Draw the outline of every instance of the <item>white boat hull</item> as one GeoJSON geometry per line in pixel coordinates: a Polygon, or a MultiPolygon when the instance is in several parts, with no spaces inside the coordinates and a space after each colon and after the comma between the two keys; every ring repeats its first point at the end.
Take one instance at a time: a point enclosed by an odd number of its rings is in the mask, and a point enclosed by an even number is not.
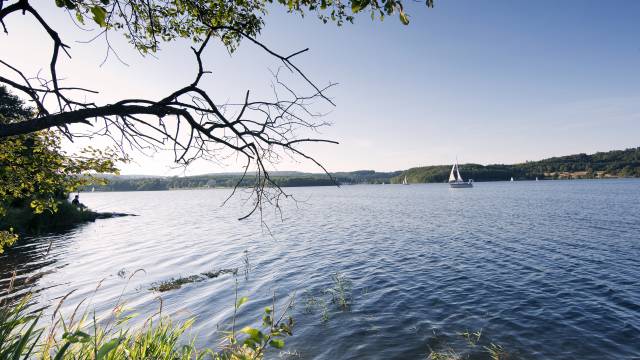
{"type": "Polygon", "coordinates": [[[448,184],[451,186],[449,187],[454,188],[471,188],[473,187],[473,183],[469,182],[453,182],[448,184]]]}

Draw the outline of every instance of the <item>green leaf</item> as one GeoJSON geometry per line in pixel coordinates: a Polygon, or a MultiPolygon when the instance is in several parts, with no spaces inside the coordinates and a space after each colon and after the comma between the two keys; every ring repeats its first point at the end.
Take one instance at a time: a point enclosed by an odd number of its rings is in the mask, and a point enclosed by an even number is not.
{"type": "Polygon", "coordinates": [[[402,23],[402,24],[407,25],[409,24],[409,19],[406,13],[402,12],[400,12],[399,16],[402,23]]]}
{"type": "Polygon", "coordinates": [[[265,337],[264,336],[260,330],[254,328],[248,327],[246,327],[239,331],[246,334],[253,340],[257,342],[258,342],[265,337]]]}
{"type": "Polygon", "coordinates": [[[117,323],[115,324],[120,325],[127,322],[132,319],[138,316],[140,314],[136,313],[135,313],[128,315],[118,319],[117,323]]]}
{"type": "Polygon", "coordinates": [[[360,1],[352,1],[351,8],[353,13],[355,13],[359,12],[362,8],[362,7],[359,2],[360,1]]]}
{"type": "Polygon", "coordinates": [[[238,308],[248,301],[249,300],[248,297],[244,296],[246,297],[241,297],[237,302],[236,307],[238,308]]]}
{"type": "Polygon", "coordinates": [[[103,358],[111,351],[113,350],[120,344],[121,340],[120,338],[116,338],[102,345],[98,351],[97,355],[96,360],[99,360],[103,358]]]}
{"type": "Polygon", "coordinates": [[[263,323],[265,326],[269,326],[273,325],[273,323],[270,315],[265,315],[263,318],[263,323]]]}
{"type": "Polygon", "coordinates": [[[54,359],[55,360],[62,360],[67,350],[71,344],[70,342],[66,342],[60,349],[57,353],[54,359]]]}
{"type": "MultiPolygon", "coordinates": [[[[20,341],[17,345],[16,351],[14,355],[14,359],[18,360],[20,355],[24,353],[31,352],[31,351],[26,350],[26,346],[28,346],[28,342],[32,340],[32,336],[31,336],[40,317],[41,316],[37,316],[32,322],[27,332],[22,335],[22,339],[20,341]]],[[[40,337],[38,334],[38,338],[40,337]]]]}
{"type": "Polygon", "coordinates": [[[81,12],[77,11],[76,14],[76,18],[78,21],[79,22],[84,25],[84,18],[81,12]]]}
{"type": "Polygon", "coordinates": [[[364,9],[369,5],[370,1],[371,0],[358,0],[356,1],[352,1],[352,12],[355,13],[356,13],[364,9]]]}
{"type": "Polygon", "coordinates": [[[283,340],[281,339],[274,339],[269,342],[269,344],[273,347],[278,349],[282,349],[283,348],[285,344],[283,340]]]}
{"type": "Polygon", "coordinates": [[[265,311],[266,314],[271,314],[272,310],[271,307],[265,307],[264,311],[265,311]]]}
{"type": "Polygon", "coordinates": [[[93,15],[93,20],[101,27],[106,27],[106,17],[107,13],[106,9],[101,6],[95,6],[91,7],[91,12],[93,15]]]}
{"type": "Polygon", "coordinates": [[[87,342],[91,340],[91,336],[84,332],[77,330],[79,331],[77,331],[73,333],[64,333],[64,334],[62,338],[67,341],[71,343],[83,343],[87,342]]]}

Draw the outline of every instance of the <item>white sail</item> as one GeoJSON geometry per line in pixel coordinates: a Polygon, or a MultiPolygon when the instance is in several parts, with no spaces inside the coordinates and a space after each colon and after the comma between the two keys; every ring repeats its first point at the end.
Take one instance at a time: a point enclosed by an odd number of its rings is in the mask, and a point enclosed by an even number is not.
{"type": "Polygon", "coordinates": [[[454,164],[451,170],[451,172],[449,178],[449,182],[454,182],[456,181],[455,172],[457,167],[456,164],[454,164]]]}
{"type": "Polygon", "coordinates": [[[463,182],[464,181],[461,175],[460,174],[459,169],[456,163],[456,169],[457,177],[459,182],[463,182]]]}

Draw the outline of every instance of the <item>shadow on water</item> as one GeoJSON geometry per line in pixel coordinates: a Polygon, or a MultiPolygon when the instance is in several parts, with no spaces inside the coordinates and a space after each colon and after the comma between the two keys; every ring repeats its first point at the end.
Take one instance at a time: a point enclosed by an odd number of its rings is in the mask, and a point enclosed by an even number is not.
{"type": "Polygon", "coordinates": [[[58,284],[47,286],[38,286],[39,280],[46,275],[52,273],[66,265],[60,262],[69,247],[69,236],[87,224],[79,224],[69,229],[52,231],[35,235],[22,235],[16,244],[6,249],[0,256],[0,300],[6,300],[10,303],[18,299],[28,292],[38,293],[49,288],[62,285],[58,284]]]}

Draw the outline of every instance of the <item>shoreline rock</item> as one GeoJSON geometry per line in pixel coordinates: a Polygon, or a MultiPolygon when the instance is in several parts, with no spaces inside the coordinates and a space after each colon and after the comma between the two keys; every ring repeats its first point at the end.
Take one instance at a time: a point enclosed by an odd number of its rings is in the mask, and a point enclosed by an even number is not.
{"type": "Polygon", "coordinates": [[[96,212],[90,211],[87,213],[91,214],[85,219],[88,221],[94,221],[98,219],[106,219],[123,217],[132,216],[139,216],[135,214],[124,213],[114,212],[96,212]]]}

